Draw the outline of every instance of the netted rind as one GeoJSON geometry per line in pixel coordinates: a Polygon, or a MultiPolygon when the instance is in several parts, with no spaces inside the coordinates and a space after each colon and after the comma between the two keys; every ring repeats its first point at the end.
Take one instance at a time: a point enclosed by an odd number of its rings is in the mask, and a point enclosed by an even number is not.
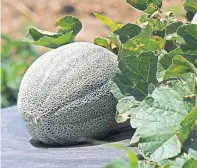
{"type": "Polygon", "coordinates": [[[117,65],[116,56],[106,49],[95,45],[83,42],[78,42],[60,47],[45,54],[36,60],[27,71],[23,77],[19,91],[18,100],[18,108],[32,137],[37,139],[47,144],[72,144],[77,143],[82,137],[95,138],[100,138],[106,135],[112,128],[115,122],[115,107],[116,101],[110,92],[107,84],[108,80],[114,76],[117,71],[117,65]]]}

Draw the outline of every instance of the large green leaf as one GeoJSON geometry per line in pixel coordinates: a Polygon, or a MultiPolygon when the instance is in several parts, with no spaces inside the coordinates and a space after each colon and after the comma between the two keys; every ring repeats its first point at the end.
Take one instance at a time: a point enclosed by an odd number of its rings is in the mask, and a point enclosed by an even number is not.
{"type": "Polygon", "coordinates": [[[121,54],[121,56],[130,55],[138,55],[143,52],[152,51],[159,51],[163,49],[165,44],[165,40],[162,38],[155,36],[150,37],[142,36],[135,36],[137,37],[132,38],[125,43],[124,46],[123,50],[121,54]]]}
{"type": "Polygon", "coordinates": [[[162,4],[162,0],[127,0],[125,1],[133,7],[139,10],[143,11],[147,13],[151,13],[150,14],[154,12],[160,8],[161,8],[162,4]]]}
{"type": "Polygon", "coordinates": [[[187,111],[184,104],[183,99],[180,94],[172,89],[165,87],[161,87],[155,89],[151,95],[151,96],[142,101],[138,107],[132,110],[130,122],[132,127],[137,128],[139,140],[139,148],[141,152],[144,157],[149,157],[152,161],[157,161],[168,158],[178,155],[181,151],[181,143],[177,137],[176,133],[179,129],[181,123],[187,114],[187,111]]]}
{"type": "Polygon", "coordinates": [[[93,12],[93,13],[97,19],[98,19],[107,25],[111,30],[112,31],[114,31],[121,28],[123,25],[121,24],[116,24],[111,21],[111,20],[104,16],[95,12],[93,12]]]}
{"type": "Polygon", "coordinates": [[[24,42],[26,42],[34,44],[51,48],[56,48],[63,45],[73,42],[77,33],[81,30],[82,26],[82,25],[79,19],[75,17],[71,16],[66,16],[56,21],[56,26],[59,26],[60,28],[57,33],[53,33],[46,31],[41,30],[37,28],[33,27],[30,28],[27,36],[25,37],[24,42]]]}
{"type": "Polygon", "coordinates": [[[177,121],[182,121],[187,114],[187,110],[185,108],[184,104],[183,99],[178,92],[177,92],[172,89],[163,86],[160,88],[156,88],[153,92],[151,97],[149,97],[142,101],[138,107],[132,110],[131,116],[131,120],[130,120],[132,128],[142,127],[140,126],[146,125],[150,123],[157,122],[162,123],[169,122],[173,124],[177,123],[177,121]]]}
{"type": "Polygon", "coordinates": [[[123,95],[130,95],[134,96],[137,100],[141,100],[148,95],[148,87],[150,83],[156,84],[157,83],[156,76],[156,69],[157,55],[154,51],[159,51],[163,49],[165,42],[165,40],[159,37],[158,37],[136,36],[127,41],[123,46],[123,47],[119,55],[119,66],[120,72],[116,74],[116,76],[112,79],[116,83],[120,90],[123,95]]]}
{"type": "Polygon", "coordinates": [[[149,83],[151,83],[155,82],[155,78],[151,78],[154,73],[151,70],[155,62],[156,58],[153,52],[149,51],[150,52],[144,52],[137,56],[135,56],[131,51],[130,55],[126,55],[122,57],[119,61],[119,68],[121,72],[117,74],[116,75],[113,79],[113,81],[117,84],[121,91],[123,95],[132,95],[138,99],[142,99],[146,96],[148,95],[148,87],[149,83]]]}
{"type": "Polygon", "coordinates": [[[164,79],[166,79],[176,77],[181,77],[185,74],[191,72],[195,74],[196,77],[197,75],[197,71],[194,65],[185,59],[184,57],[180,56],[175,56],[173,59],[172,65],[168,68],[165,74],[164,79]]]}

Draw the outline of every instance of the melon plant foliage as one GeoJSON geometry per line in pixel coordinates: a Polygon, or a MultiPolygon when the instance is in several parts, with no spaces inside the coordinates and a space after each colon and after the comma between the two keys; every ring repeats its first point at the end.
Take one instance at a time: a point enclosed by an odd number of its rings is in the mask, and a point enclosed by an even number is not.
{"type": "MultiPolygon", "coordinates": [[[[119,71],[109,83],[111,91],[118,102],[117,104],[116,121],[119,123],[130,120],[131,127],[136,130],[130,141],[130,146],[138,146],[140,154],[143,156],[144,160],[139,161],[129,148],[124,148],[128,151],[129,163],[122,160],[116,160],[105,167],[109,168],[113,168],[117,167],[122,168],[154,168],[158,167],[165,168],[192,168],[197,167],[197,90],[197,13],[197,0],[186,0],[184,4],[187,22],[185,23],[175,18],[172,12],[162,13],[162,0],[126,0],[126,3],[142,12],[137,24],[129,23],[124,25],[115,23],[109,19],[97,13],[93,14],[101,21],[108,26],[111,32],[107,37],[98,37],[94,39],[94,43],[107,49],[116,54],[119,62],[119,71]]],[[[52,48],[56,48],[62,45],[73,42],[82,25],[79,19],[72,16],[66,16],[56,21],[56,26],[60,27],[56,34],[31,27],[25,41],[36,44],[52,48]]]]}

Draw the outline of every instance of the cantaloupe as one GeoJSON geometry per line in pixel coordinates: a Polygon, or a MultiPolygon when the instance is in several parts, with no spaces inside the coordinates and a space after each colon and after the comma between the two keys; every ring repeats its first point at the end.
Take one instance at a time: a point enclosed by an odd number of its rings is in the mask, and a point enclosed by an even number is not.
{"type": "Polygon", "coordinates": [[[26,72],[21,83],[18,96],[18,110],[21,115],[30,134],[33,138],[50,145],[69,145],[78,143],[81,138],[102,138],[112,129],[115,123],[115,117],[116,101],[109,89],[108,85],[108,81],[114,76],[118,69],[118,63],[115,55],[106,49],[96,45],[84,42],[75,42],[50,51],[38,58],[30,67],[26,72]]]}

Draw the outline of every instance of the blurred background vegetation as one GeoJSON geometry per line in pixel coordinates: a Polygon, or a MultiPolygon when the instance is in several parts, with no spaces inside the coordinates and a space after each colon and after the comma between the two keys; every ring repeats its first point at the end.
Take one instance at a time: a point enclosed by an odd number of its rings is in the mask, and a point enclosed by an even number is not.
{"type": "MultiPolygon", "coordinates": [[[[22,42],[23,37],[27,34],[29,26],[33,25],[41,29],[51,31],[56,31],[54,25],[55,21],[59,18],[65,15],[73,15],[79,17],[83,24],[82,30],[77,37],[77,41],[84,41],[93,42],[94,38],[100,36],[108,36],[109,30],[101,22],[94,18],[92,11],[102,14],[108,17],[116,23],[131,23],[136,22],[136,19],[141,15],[124,2],[126,0],[54,0],[36,0],[32,1],[28,0],[2,0],[2,8],[1,12],[2,20],[1,45],[1,108],[7,107],[16,104],[19,85],[24,73],[34,60],[44,52],[48,51],[48,49],[30,45],[22,42]]],[[[182,5],[185,0],[163,0],[165,11],[170,11],[174,12],[175,16],[179,17],[182,21],[185,14],[182,5]]]]}

